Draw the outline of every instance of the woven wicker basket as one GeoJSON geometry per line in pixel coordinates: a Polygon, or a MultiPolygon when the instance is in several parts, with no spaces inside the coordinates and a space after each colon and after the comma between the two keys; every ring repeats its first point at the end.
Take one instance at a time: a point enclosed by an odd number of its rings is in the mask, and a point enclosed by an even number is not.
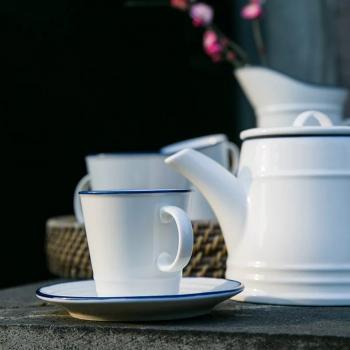
{"type": "MultiPolygon", "coordinates": [[[[92,278],[92,271],[87,241],[85,233],[84,226],[76,222],[73,216],[67,216],[48,219],[46,229],[46,251],[49,271],[58,276],[66,278],[92,278]]],[[[219,225],[216,223],[202,221],[193,222],[194,236],[194,241],[193,254],[191,260],[184,270],[183,276],[194,276],[201,277],[205,276],[218,278],[223,277],[225,273],[227,252],[224,241],[219,225]]]]}

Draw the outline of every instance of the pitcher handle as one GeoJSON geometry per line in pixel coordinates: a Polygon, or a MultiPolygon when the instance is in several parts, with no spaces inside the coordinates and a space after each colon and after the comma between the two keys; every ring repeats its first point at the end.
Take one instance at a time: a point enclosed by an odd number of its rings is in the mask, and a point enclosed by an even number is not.
{"type": "Polygon", "coordinates": [[[79,194],[80,191],[89,190],[90,188],[91,178],[90,180],[90,175],[87,174],[79,181],[75,189],[74,193],[73,204],[74,214],[76,218],[76,219],[79,223],[83,223],[84,222],[81,204],[79,194]]]}
{"type": "Polygon", "coordinates": [[[228,141],[227,144],[227,148],[229,157],[230,171],[234,174],[236,174],[238,170],[239,160],[240,156],[240,152],[238,146],[233,143],[228,141]]]}
{"type": "Polygon", "coordinates": [[[175,206],[165,206],[161,208],[160,215],[161,221],[166,224],[174,220],[176,224],[178,233],[178,247],[175,259],[171,262],[171,256],[166,252],[162,252],[159,256],[157,260],[157,264],[160,271],[167,272],[178,272],[182,270],[188,263],[190,259],[192,254],[193,244],[193,233],[191,221],[185,212],[181,209],[175,206]]]}

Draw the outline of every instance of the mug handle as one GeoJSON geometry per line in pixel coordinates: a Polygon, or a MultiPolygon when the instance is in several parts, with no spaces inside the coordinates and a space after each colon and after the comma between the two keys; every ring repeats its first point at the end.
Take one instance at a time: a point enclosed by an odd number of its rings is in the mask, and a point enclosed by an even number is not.
{"type": "Polygon", "coordinates": [[[87,174],[79,181],[75,189],[74,193],[73,204],[74,214],[76,218],[76,219],[79,223],[83,223],[84,222],[81,204],[79,194],[79,192],[85,190],[89,190],[90,188],[90,175],[87,174]]]}
{"type": "Polygon", "coordinates": [[[170,256],[167,252],[162,252],[159,256],[157,260],[157,264],[160,271],[167,272],[179,272],[186,266],[190,259],[192,254],[193,244],[193,233],[191,221],[187,215],[185,211],[175,206],[166,206],[162,207],[160,212],[161,222],[166,223],[170,223],[173,219],[175,222],[177,227],[179,243],[175,259],[172,262],[170,256]]]}
{"type": "Polygon", "coordinates": [[[234,174],[236,174],[238,170],[239,160],[240,156],[240,152],[238,146],[233,143],[228,141],[227,143],[227,147],[229,158],[230,169],[229,170],[234,174]]]}

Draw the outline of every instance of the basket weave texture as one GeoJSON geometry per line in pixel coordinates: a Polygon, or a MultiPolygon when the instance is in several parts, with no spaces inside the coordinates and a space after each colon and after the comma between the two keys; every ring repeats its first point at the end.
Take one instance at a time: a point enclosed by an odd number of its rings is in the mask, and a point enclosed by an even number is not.
{"type": "MultiPolygon", "coordinates": [[[[92,271],[87,241],[84,226],[76,222],[74,216],[65,216],[50,219],[47,221],[46,230],[46,252],[49,271],[55,275],[66,278],[92,278],[92,271]]],[[[193,222],[194,238],[193,254],[189,264],[184,268],[183,276],[209,277],[222,278],[225,274],[227,253],[224,241],[219,225],[215,222],[199,221],[193,222]]]]}

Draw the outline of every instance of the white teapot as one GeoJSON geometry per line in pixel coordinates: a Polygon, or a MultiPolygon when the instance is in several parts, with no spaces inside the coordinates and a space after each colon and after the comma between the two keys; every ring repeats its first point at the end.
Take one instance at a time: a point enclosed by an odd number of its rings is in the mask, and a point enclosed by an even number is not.
{"type": "Polygon", "coordinates": [[[223,232],[228,251],[226,278],[243,281],[246,290],[235,298],[238,300],[279,304],[320,305],[350,305],[350,126],[333,126],[329,118],[320,112],[308,111],[298,116],[292,127],[247,130],[241,133],[243,144],[237,177],[209,158],[193,150],[185,149],[171,156],[164,161],[190,180],[205,196],[215,212],[223,232]],[[316,119],[320,126],[306,126],[310,118],[316,119]]]}

